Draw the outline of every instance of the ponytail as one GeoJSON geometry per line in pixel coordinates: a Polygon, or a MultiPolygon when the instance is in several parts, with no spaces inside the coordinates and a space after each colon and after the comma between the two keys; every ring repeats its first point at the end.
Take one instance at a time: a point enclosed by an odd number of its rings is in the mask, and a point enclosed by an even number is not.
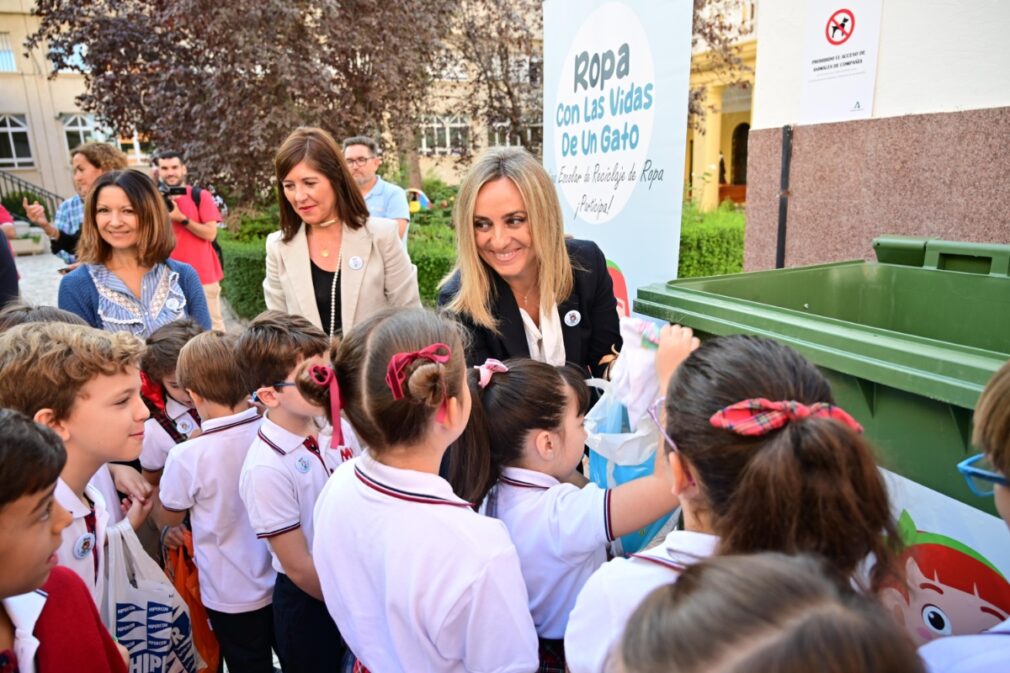
{"type": "Polygon", "coordinates": [[[701,501],[696,506],[709,512],[715,533],[720,536],[721,553],[750,553],[759,551],[820,552],[842,577],[851,577],[869,553],[877,557],[870,581],[877,588],[885,577],[901,574],[895,567],[899,538],[883,478],[878,469],[870,445],[850,426],[827,413],[795,416],[759,434],[746,434],[712,422],[714,415],[745,400],[761,398],[824,409],[833,402],[830,386],[817,368],[791,348],[769,339],[739,335],[708,340],[681,364],[670,383],[666,398],[667,430],[699,482],[701,501]]]}

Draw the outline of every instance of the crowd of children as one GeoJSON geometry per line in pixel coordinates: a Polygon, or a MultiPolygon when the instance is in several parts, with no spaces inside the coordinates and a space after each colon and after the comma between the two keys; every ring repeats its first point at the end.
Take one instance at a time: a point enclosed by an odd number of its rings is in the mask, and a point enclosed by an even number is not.
{"type": "MultiPolygon", "coordinates": [[[[12,307],[0,316],[0,671],[125,671],[128,656],[113,640],[99,611],[105,584],[106,532],[113,525],[149,531],[171,548],[191,530],[202,601],[230,672],[272,672],[274,651],[285,671],[569,671],[647,673],[673,671],[982,671],[1010,657],[1010,639],[991,634],[938,640],[918,652],[873,597],[885,583],[904,582],[898,562],[900,539],[883,479],[857,421],[835,405],[829,385],[817,369],[794,350],[768,339],[738,335],[699,342],[688,329],[668,325],[661,332],[656,371],[664,396],[652,408],[663,436],[652,474],[611,490],[588,484],[580,472],[590,397],[582,371],[519,359],[466,368],[463,331],[451,318],[421,309],[384,311],[366,319],[337,342],[300,317],[268,310],[237,335],[203,331],[188,319],[165,325],[147,339],[97,330],[54,308],[12,307]],[[679,508],[681,523],[655,546],[629,557],[609,559],[609,542],[679,508]]],[[[992,463],[975,474],[994,483],[998,508],[1010,521],[1010,368],[1007,364],[984,393],[976,418],[976,442],[992,463]]]]}

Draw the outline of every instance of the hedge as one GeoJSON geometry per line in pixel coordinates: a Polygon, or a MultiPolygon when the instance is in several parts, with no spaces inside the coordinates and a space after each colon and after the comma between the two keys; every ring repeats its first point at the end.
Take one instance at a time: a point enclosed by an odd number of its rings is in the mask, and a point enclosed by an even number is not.
{"type": "Polygon", "coordinates": [[[23,207],[23,200],[27,199],[29,203],[38,202],[43,205],[46,215],[47,220],[51,221],[53,215],[49,211],[44,198],[34,192],[28,191],[16,191],[3,196],[0,200],[0,205],[3,205],[14,218],[26,221],[28,221],[28,218],[23,207]]]}
{"type": "MultiPolygon", "coordinates": [[[[714,212],[701,214],[688,202],[683,208],[681,245],[678,277],[683,278],[742,272],[745,217],[742,211],[727,203],[714,212]]],[[[224,268],[223,293],[238,316],[248,320],[265,309],[261,285],[265,275],[265,233],[271,230],[272,213],[250,213],[240,218],[236,233],[222,231],[218,238],[224,254],[224,268]]],[[[435,306],[438,282],[453,268],[455,260],[455,242],[448,209],[436,209],[414,215],[409,231],[408,246],[410,258],[417,267],[420,296],[426,306],[435,306]]]]}

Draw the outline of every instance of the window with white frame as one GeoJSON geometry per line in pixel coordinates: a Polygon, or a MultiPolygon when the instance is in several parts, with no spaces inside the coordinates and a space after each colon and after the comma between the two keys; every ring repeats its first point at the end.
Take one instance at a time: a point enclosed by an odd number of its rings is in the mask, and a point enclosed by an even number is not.
{"type": "Polygon", "coordinates": [[[28,128],[25,115],[7,114],[0,114],[0,168],[25,168],[34,166],[29,139],[28,128]]]}
{"type": "Polygon", "coordinates": [[[99,134],[95,125],[92,115],[72,114],[62,115],[64,131],[67,141],[68,150],[72,150],[78,146],[98,139],[99,134]]]}
{"type": "Polygon", "coordinates": [[[0,72],[17,72],[15,54],[10,37],[10,33],[4,32],[0,32],[0,72]]]}
{"type": "Polygon", "coordinates": [[[521,146],[531,150],[538,150],[542,145],[542,123],[532,123],[524,124],[520,129],[514,129],[510,122],[498,122],[491,125],[488,131],[488,146],[521,146]]]}
{"type": "Polygon", "coordinates": [[[432,117],[422,122],[418,135],[418,151],[423,155],[436,155],[461,154],[470,148],[470,127],[469,122],[466,118],[459,116],[449,116],[445,117],[432,117]]]}

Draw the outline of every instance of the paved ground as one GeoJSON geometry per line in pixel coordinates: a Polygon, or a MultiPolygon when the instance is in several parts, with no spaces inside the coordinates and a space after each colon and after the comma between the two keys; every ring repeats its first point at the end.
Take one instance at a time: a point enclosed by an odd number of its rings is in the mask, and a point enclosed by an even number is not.
{"type": "MultiPolygon", "coordinates": [[[[62,277],[57,271],[65,266],[60,258],[50,253],[20,256],[16,258],[16,263],[20,276],[20,291],[23,300],[34,305],[57,305],[58,287],[62,277]]],[[[225,302],[222,308],[227,331],[232,332],[240,331],[243,327],[242,323],[234,314],[225,302]]]]}

